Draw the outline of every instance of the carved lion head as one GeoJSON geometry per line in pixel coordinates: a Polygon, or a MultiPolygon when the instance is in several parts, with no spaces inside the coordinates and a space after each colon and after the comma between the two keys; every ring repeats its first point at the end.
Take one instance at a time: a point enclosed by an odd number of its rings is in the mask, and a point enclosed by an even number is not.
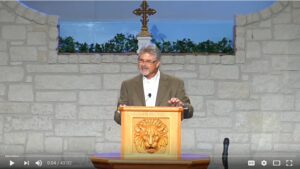
{"type": "Polygon", "coordinates": [[[165,152],[167,144],[168,144],[168,137],[167,135],[168,131],[167,127],[160,119],[156,118],[145,118],[136,124],[136,125],[134,133],[134,143],[137,151],[141,153],[148,153],[152,154],[154,153],[165,152]]]}

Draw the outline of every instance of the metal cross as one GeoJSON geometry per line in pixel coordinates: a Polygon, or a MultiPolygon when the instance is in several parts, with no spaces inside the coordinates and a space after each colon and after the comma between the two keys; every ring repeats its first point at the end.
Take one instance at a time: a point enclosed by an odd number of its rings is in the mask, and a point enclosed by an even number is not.
{"type": "Polygon", "coordinates": [[[151,8],[150,9],[146,0],[143,0],[142,4],[139,6],[142,8],[135,9],[133,12],[134,14],[138,16],[142,16],[142,19],[140,21],[142,22],[142,26],[141,31],[139,34],[139,36],[147,37],[151,36],[149,32],[148,33],[148,29],[147,25],[148,21],[149,21],[148,16],[153,15],[156,13],[156,10],[155,10],[151,8]]]}

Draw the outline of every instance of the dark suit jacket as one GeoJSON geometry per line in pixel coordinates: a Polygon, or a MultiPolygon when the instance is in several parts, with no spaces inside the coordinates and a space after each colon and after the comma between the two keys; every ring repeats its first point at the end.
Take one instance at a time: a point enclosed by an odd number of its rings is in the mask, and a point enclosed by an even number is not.
{"type": "MultiPolygon", "coordinates": [[[[160,78],[156,102],[155,106],[171,106],[167,101],[174,97],[179,99],[188,106],[188,109],[184,110],[183,118],[191,118],[193,115],[193,108],[188,97],[186,95],[184,87],[184,82],[181,80],[172,76],[165,74],[161,72],[160,74],[160,78]]],[[[122,82],[120,93],[120,97],[118,101],[118,107],[120,104],[124,104],[128,106],[145,106],[145,99],[143,87],[143,75],[139,75],[133,78],[122,82]]],[[[115,110],[114,119],[118,124],[121,124],[121,114],[116,111],[115,110]]]]}

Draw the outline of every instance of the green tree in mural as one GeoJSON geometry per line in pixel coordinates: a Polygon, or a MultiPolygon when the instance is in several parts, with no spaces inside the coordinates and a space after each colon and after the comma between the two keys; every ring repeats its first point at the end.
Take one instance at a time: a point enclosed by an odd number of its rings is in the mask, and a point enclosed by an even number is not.
{"type": "Polygon", "coordinates": [[[70,37],[65,38],[65,39],[61,37],[59,37],[59,52],[64,53],[74,53],[76,52],[75,47],[75,42],[73,38],[69,36],[70,37]]]}
{"type": "MultiPolygon", "coordinates": [[[[97,43],[95,44],[91,44],[75,42],[73,37],[59,38],[59,52],[64,53],[121,53],[136,52],[138,48],[138,43],[137,38],[133,35],[129,34],[123,35],[125,34],[118,34],[107,42],[102,44],[97,43]]],[[[233,54],[234,52],[231,41],[225,38],[222,39],[222,40],[216,43],[210,40],[198,43],[194,43],[191,39],[185,39],[174,41],[176,42],[164,41],[160,42],[153,39],[152,42],[156,44],[160,49],[164,53],[216,53],[233,54]]]]}
{"type": "Polygon", "coordinates": [[[84,44],[79,44],[79,53],[88,53],[89,51],[89,45],[86,43],[82,43],[84,44]]]}

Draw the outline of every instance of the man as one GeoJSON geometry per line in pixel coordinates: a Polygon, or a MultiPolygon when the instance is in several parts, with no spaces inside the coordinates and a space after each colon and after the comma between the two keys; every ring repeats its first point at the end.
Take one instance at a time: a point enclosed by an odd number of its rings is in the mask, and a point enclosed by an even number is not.
{"type": "MultiPolygon", "coordinates": [[[[183,81],[172,76],[165,74],[159,70],[160,64],[160,53],[159,49],[154,46],[148,46],[141,49],[140,50],[138,58],[138,67],[140,75],[128,80],[122,82],[120,94],[120,97],[118,101],[118,106],[170,106],[183,107],[184,111],[183,114],[183,118],[191,118],[193,115],[193,108],[188,97],[186,95],[183,81]]],[[[119,124],[121,124],[121,116],[119,111],[115,111],[114,120],[119,124]]]]}

